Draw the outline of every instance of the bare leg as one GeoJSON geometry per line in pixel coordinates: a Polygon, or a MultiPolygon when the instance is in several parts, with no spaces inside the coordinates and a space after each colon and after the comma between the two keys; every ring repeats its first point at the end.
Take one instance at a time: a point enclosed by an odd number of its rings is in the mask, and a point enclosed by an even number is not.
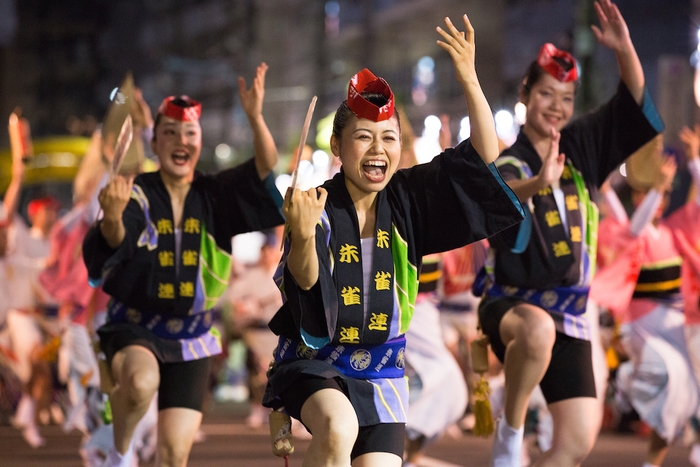
{"type": "Polygon", "coordinates": [[[194,439],[202,419],[202,413],[193,409],[185,408],[170,408],[158,412],[158,428],[159,458],[156,465],[159,467],[186,467],[188,459],[194,439]]]}
{"type": "Polygon", "coordinates": [[[423,456],[427,444],[425,436],[421,435],[415,439],[408,439],[408,437],[406,441],[405,458],[405,462],[415,464],[417,465],[419,461],[423,456]]]}
{"type": "Polygon", "coordinates": [[[126,347],[118,352],[112,360],[112,371],[115,381],[115,387],[110,397],[110,402],[113,414],[114,440],[116,451],[123,454],[127,452],[136,425],[146,412],[153,397],[158,389],[160,380],[158,363],[154,355],[144,347],[134,345],[126,347]]]}
{"type": "Polygon", "coordinates": [[[532,467],[572,467],[579,466],[585,459],[594,445],[602,418],[602,408],[596,398],[579,397],[556,402],[548,406],[553,418],[554,427],[552,443],[552,448],[541,456],[532,467]]]}
{"type": "Polygon", "coordinates": [[[355,411],[346,395],[335,389],[321,389],[308,398],[301,410],[301,417],[304,424],[309,428],[313,435],[310,445],[306,452],[302,467],[349,467],[352,449],[357,438],[359,425],[355,411]]]}
{"type": "Polygon", "coordinates": [[[552,349],[555,341],[556,333],[554,322],[547,312],[540,308],[529,304],[519,304],[511,309],[504,315],[499,328],[501,338],[506,347],[504,363],[505,372],[506,398],[504,412],[508,424],[515,429],[522,427],[525,420],[530,395],[545,374],[550,362],[552,349]]]}
{"type": "Polygon", "coordinates": [[[665,440],[660,437],[656,432],[652,430],[648,445],[646,457],[646,462],[649,464],[659,466],[661,465],[667,453],[668,449],[668,445],[665,440]]]}

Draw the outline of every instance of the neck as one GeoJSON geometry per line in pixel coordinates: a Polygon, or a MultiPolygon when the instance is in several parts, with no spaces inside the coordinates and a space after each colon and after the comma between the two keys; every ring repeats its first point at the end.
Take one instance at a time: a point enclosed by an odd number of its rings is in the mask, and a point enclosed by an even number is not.
{"type": "Polygon", "coordinates": [[[174,177],[161,171],[159,171],[162,180],[167,190],[172,198],[184,199],[188,192],[192,183],[193,175],[186,177],[174,177]]]}
{"type": "Polygon", "coordinates": [[[531,127],[526,124],[522,127],[522,131],[527,137],[530,142],[542,160],[544,160],[548,154],[551,140],[551,136],[544,136],[537,132],[531,127]]]}
{"type": "Polygon", "coordinates": [[[353,186],[346,185],[354,205],[356,211],[361,238],[368,238],[373,236],[376,220],[376,206],[377,192],[372,192],[368,193],[359,191],[353,186]]]}

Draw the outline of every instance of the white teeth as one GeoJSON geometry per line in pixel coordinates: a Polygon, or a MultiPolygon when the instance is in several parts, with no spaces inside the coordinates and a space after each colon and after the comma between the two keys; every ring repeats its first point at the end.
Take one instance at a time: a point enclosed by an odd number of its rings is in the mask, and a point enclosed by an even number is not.
{"type": "Polygon", "coordinates": [[[366,165],[378,167],[384,167],[386,166],[386,162],[382,161],[369,161],[364,164],[366,165]]]}

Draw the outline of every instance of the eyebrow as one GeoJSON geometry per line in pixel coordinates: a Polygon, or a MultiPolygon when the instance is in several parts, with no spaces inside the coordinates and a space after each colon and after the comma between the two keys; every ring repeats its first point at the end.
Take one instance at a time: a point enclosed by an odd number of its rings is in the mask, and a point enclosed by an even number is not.
{"type": "MultiPolygon", "coordinates": [[[[353,131],[353,134],[358,132],[361,131],[366,131],[372,133],[372,130],[371,130],[367,128],[361,128],[358,128],[353,131]]],[[[382,134],[389,132],[393,133],[398,134],[398,131],[393,129],[387,129],[382,131],[382,134]]]]}

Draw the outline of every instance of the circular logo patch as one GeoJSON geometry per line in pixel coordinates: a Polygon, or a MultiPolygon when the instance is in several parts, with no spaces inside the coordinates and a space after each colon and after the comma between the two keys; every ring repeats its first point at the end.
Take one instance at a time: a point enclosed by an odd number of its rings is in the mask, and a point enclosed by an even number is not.
{"type": "Polygon", "coordinates": [[[370,365],[371,361],[371,355],[369,351],[362,349],[358,349],[351,355],[350,360],[350,364],[353,369],[357,371],[362,371],[366,369],[370,365]]]}
{"type": "Polygon", "coordinates": [[[518,292],[518,288],[513,286],[503,286],[502,289],[504,294],[508,296],[511,296],[517,293],[518,292]]]}
{"type": "Polygon", "coordinates": [[[317,355],[318,351],[309,347],[301,341],[296,348],[296,353],[297,357],[305,359],[313,359],[317,355]]]}
{"type": "Polygon", "coordinates": [[[555,306],[558,300],[558,296],[556,292],[552,291],[547,291],[542,294],[540,301],[541,305],[545,308],[550,308],[555,306]]]}
{"type": "Polygon", "coordinates": [[[184,326],[184,324],[182,320],[178,318],[174,318],[169,320],[168,320],[166,324],[166,330],[171,334],[177,334],[181,332],[184,326]]]}
{"type": "Polygon", "coordinates": [[[395,362],[395,366],[399,369],[404,369],[405,367],[405,348],[401,348],[397,353],[395,362]]]}
{"type": "Polygon", "coordinates": [[[587,301],[586,300],[586,296],[582,296],[577,300],[575,305],[576,311],[580,312],[583,311],[586,306],[587,301]]]}
{"type": "Polygon", "coordinates": [[[142,318],[142,314],[137,310],[132,308],[128,308],[126,314],[126,318],[129,323],[134,324],[138,324],[140,323],[142,318]]]}

